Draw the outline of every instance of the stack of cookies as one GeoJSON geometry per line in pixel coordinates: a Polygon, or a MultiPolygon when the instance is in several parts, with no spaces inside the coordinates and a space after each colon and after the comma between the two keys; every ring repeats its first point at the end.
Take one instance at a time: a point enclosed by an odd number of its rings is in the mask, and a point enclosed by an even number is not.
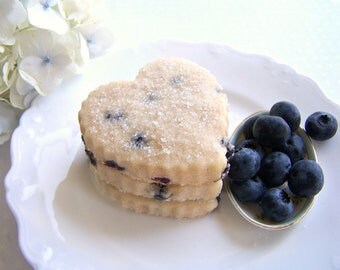
{"type": "Polygon", "coordinates": [[[90,160],[91,169],[95,175],[94,184],[99,190],[125,207],[140,213],[180,218],[191,218],[204,215],[216,208],[218,204],[218,199],[222,186],[222,176],[227,166],[225,141],[228,127],[228,112],[227,97],[215,79],[207,70],[187,60],[175,58],[166,58],[150,63],[140,70],[135,81],[117,81],[100,87],[91,93],[83,103],[78,116],[86,152],[90,160]]]}

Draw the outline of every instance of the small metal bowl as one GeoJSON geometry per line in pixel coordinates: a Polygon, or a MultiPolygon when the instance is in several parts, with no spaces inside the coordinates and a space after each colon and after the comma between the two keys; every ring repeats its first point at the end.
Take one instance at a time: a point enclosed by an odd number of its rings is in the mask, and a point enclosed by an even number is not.
{"type": "MultiPolygon", "coordinates": [[[[315,197],[305,198],[299,198],[293,195],[289,190],[287,184],[284,184],[284,188],[289,194],[295,205],[295,209],[291,216],[287,219],[281,222],[275,222],[268,219],[264,217],[260,208],[256,203],[242,202],[237,199],[233,194],[230,187],[228,176],[225,180],[225,185],[228,196],[230,200],[236,209],[246,220],[255,225],[264,229],[273,230],[280,230],[289,228],[298,223],[308,212],[312,206],[315,199],[315,197]]],[[[300,136],[301,136],[305,143],[306,147],[306,159],[313,160],[317,162],[317,158],[315,150],[311,140],[309,137],[300,126],[296,132],[300,136]]],[[[251,115],[244,120],[235,130],[232,135],[230,139],[230,144],[235,145],[245,139],[242,132],[245,121],[251,117],[257,115],[268,114],[268,112],[261,111],[251,115]]]]}

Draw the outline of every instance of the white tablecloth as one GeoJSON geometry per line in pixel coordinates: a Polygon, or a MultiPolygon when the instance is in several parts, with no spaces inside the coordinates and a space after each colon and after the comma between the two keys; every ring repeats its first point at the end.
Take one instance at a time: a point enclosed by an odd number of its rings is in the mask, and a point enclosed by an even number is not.
{"type": "MultiPolygon", "coordinates": [[[[242,0],[234,1],[224,0],[171,0],[167,1],[141,0],[128,0],[112,1],[108,0],[107,8],[103,15],[104,20],[112,29],[116,39],[115,50],[135,46],[142,42],[155,41],[166,39],[193,42],[207,42],[225,44],[245,52],[262,54],[272,57],[278,62],[292,66],[297,72],[309,76],[317,83],[330,99],[340,105],[340,0],[279,0],[275,1],[255,0],[250,1],[242,0]]],[[[15,221],[6,204],[4,186],[2,181],[0,189],[0,269],[31,269],[21,254],[17,242],[17,233],[15,221]]],[[[0,146],[0,179],[4,179],[10,165],[9,143],[0,146]]]]}

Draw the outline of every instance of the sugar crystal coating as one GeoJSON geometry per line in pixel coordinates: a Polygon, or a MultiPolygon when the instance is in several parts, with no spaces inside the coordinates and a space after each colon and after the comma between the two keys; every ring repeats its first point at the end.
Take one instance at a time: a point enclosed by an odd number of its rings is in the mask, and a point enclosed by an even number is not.
{"type": "Polygon", "coordinates": [[[221,89],[216,80],[208,71],[186,60],[174,58],[167,58],[152,62],[141,69],[135,81],[121,81],[102,86],[90,94],[87,100],[83,102],[79,117],[81,130],[89,148],[93,150],[97,159],[102,161],[113,160],[119,164],[124,164],[125,173],[135,178],[148,179],[161,176],[170,179],[174,183],[180,184],[209,182],[218,180],[227,165],[226,148],[221,146],[221,138],[227,137],[228,123],[228,106],[225,93],[217,92],[216,89],[221,89]],[[115,107],[125,113],[120,117],[110,116],[114,120],[114,124],[103,116],[107,112],[115,111],[115,107]]]}

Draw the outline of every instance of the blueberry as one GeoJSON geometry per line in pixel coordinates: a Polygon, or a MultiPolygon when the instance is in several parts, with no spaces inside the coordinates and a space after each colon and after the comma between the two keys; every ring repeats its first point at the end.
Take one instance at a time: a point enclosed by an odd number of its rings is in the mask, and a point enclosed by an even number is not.
{"type": "Polygon", "coordinates": [[[169,199],[171,196],[171,194],[168,194],[168,189],[166,185],[159,183],[152,183],[151,185],[152,195],[155,200],[162,201],[169,199]]]}
{"type": "Polygon", "coordinates": [[[299,111],[297,107],[293,104],[289,102],[285,101],[281,101],[281,102],[276,103],[271,107],[270,111],[270,115],[282,117],[287,123],[291,129],[292,131],[296,131],[300,125],[301,120],[301,116],[299,111]]]}
{"type": "Polygon", "coordinates": [[[136,147],[137,148],[142,148],[148,146],[148,141],[145,135],[146,134],[141,133],[137,132],[139,133],[134,134],[132,138],[131,139],[132,146],[136,147]]]}
{"type": "Polygon", "coordinates": [[[280,117],[276,116],[264,115],[260,115],[255,122],[253,128],[253,133],[254,137],[262,146],[267,147],[274,147],[284,143],[288,140],[291,134],[290,128],[286,122],[280,117]]]}
{"type": "Polygon", "coordinates": [[[253,133],[253,126],[255,122],[259,116],[260,115],[254,115],[246,120],[243,125],[243,132],[245,139],[252,139],[254,138],[253,133]]]}
{"type": "Polygon", "coordinates": [[[311,160],[301,160],[296,163],[292,166],[291,170],[288,176],[288,185],[291,191],[296,195],[302,197],[308,197],[316,195],[322,188],[324,183],[324,176],[321,168],[315,161],[311,160]]]}
{"type": "Polygon", "coordinates": [[[125,170],[125,168],[121,166],[116,162],[113,160],[107,160],[104,162],[104,166],[105,165],[107,166],[118,170],[121,171],[125,170]]]}
{"type": "Polygon", "coordinates": [[[277,188],[271,188],[266,191],[259,203],[260,206],[263,212],[264,216],[273,221],[278,222],[284,221],[286,219],[293,213],[294,209],[294,205],[292,201],[288,195],[284,190],[277,188]]]}
{"type": "Polygon", "coordinates": [[[238,200],[245,202],[254,202],[258,200],[262,197],[266,190],[266,188],[264,184],[260,178],[256,177],[245,181],[235,181],[231,180],[230,185],[231,190],[238,200]]]}
{"type": "Polygon", "coordinates": [[[243,148],[249,148],[254,150],[260,155],[261,161],[265,154],[265,152],[261,145],[254,139],[247,139],[242,141],[235,146],[235,151],[238,151],[243,148]]]}
{"type": "Polygon", "coordinates": [[[320,112],[320,111],[314,113],[308,117],[305,123],[305,129],[308,135],[315,140],[322,141],[327,140],[334,136],[337,130],[338,126],[338,125],[337,121],[335,117],[329,113],[325,112],[320,112]]]}
{"type": "Polygon", "coordinates": [[[235,180],[244,181],[248,179],[253,177],[258,171],[260,167],[261,158],[257,152],[251,149],[247,148],[242,148],[237,152],[229,159],[230,169],[228,174],[231,178],[235,180]]]}
{"type": "Polygon", "coordinates": [[[292,164],[300,160],[303,160],[305,156],[306,152],[306,147],[304,141],[300,136],[296,134],[292,134],[292,136],[283,144],[275,148],[276,151],[280,151],[288,155],[290,159],[292,164]]]}
{"type": "Polygon", "coordinates": [[[174,87],[179,85],[180,84],[184,82],[184,77],[181,75],[175,75],[177,76],[172,76],[174,77],[170,78],[169,84],[170,82],[170,85],[174,87]]]}
{"type": "Polygon", "coordinates": [[[147,104],[149,104],[153,102],[158,99],[156,95],[157,94],[152,93],[148,93],[146,96],[146,99],[145,100],[147,104]]]}
{"type": "Polygon", "coordinates": [[[170,184],[171,180],[169,178],[163,177],[153,177],[152,180],[153,180],[160,183],[164,185],[166,185],[170,184]]]}
{"type": "Polygon", "coordinates": [[[120,110],[112,111],[113,110],[109,110],[104,112],[104,117],[106,120],[115,121],[119,121],[124,119],[125,117],[124,113],[120,110]]]}
{"type": "Polygon", "coordinates": [[[288,174],[291,167],[291,162],[289,157],[285,154],[281,152],[270,152],[263,160],[259,171],[259,175],[266,185],[266,186],[270,187],[274,187],[282,185],[285,181],[286,179],[285,178],[287,174],[288,174]]]}

